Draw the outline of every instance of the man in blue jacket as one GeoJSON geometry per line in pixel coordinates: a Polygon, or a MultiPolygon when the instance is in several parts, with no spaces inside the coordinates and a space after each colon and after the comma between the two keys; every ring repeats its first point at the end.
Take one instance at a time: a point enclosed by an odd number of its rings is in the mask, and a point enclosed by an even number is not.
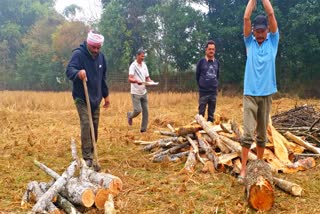
{"type": "Polygon", "coordinates": [[[243,107],[244,109],[243,124],[244,133],[241,139],[242,153],[242,168],[238,180],[242,183],[245,176],[248,156],[251,146],[254,141],[256,142],[256,153],[258,159],[263,159],[264,150],[267,140],[267,129],[272,100],[272,94],[277,93],[276,76],[276,68],[275,61],[277,53],[279,40],[279,34],[278,27],[273,8],[269,0],[261,0],[266,13],[266,15],[259,15],[254,18],[252,25],[250,19],[252,12],[256,5],[256,0],[249,0],[244,15],[244,39],[247,55],[244,80],[244,88],[243,107]]]}
{"type": "Polygon", "coordinates": [[[98,128],[100,113],[100,103],[103,98],[104,102],[103,108],[107,108],[110,104],[108,94],[107,77],[106,73],[107,69],[106,60],[104,56],[100,51],[104,41],[104,37],[98,33],[91,31],[88,34],[87,39],[77,48],[73,52],[66,70],[66,75],[73,83],[72,95],[77,109],[80,120],[81,132],[81,142],[82,156],[88,166],[91,167],[93,163],[93,144],[90,133],[90,126],[83,83],[83,80],[86,80],[90,101],[95,137],[96,140],[98,136],[98,128]]]}
{"type": "Polygon", "coordinates": [[[206,45],[206,51],[205,49],[206,56],[198,61],[196,68],[196,79],[199,89],[199,104],[198,111],[200,115],[204,116],[207,104],[208,106],[208,119],[206,120],[213,122],[214,120],[214,115],[216,104],[216,99],[218,87],[218,82],[220,70],[219,61],[215,57],[215,53],[216,49],[214,40],[209,40],[206,45]]]}

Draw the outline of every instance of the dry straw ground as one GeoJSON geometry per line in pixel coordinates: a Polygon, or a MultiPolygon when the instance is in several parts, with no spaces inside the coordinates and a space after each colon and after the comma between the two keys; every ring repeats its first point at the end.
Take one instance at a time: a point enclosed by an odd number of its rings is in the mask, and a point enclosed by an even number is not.
{"type": "MultiPolygon", "coordinates": [[[[139,134],[140,118],[135,120],[132,127],[128,127],[125,115],[127,111],[131,109],[131,101],[128,93],[112,93],[110,98],[112,103],[108,111],[102,108],[98,144],[98,151],[102,170],[118,176],[123,180],[124,186],[122,193],[115,198],[116,209],[121,213],[256,213],[248,207],[244,197],[244,188],[236,182],[235,178],[227,174],[219,173],[211,175],[200,173],[201,164],[197,164],[197,171],[192,175],[178,175],[179,170],[183,168],[183,163],[152,163],[138,145],[133,144],[133,140],[155,140],[163,137],[153,132],[165,128],[168,123],[176,127],[187,124],[192,121],[197,111],[197,94],[193,93],[179,94],[181,93],[149,94],[150,122],[148,133],[139,134]]],[[[79,123],[77,113],[73,104],[70,92],[57,93],[43,92],[14,92],[0,91],[0,100],[0,212],[27,213],[31,208],[24,210],[20,208],[20,201],[28,183],[33,180],[49,182],[50,178],[33,164],[34,159],[41,161],[61,174],[71,161],[70,146],[70,140],[73,136],[77,141],[79,149],[79,123]]],[[[310,170],[290,175],[277,175],[295,182],[301,185],[305,191],[303,197],[293,197],[276,189],[276,202],[270,213],[319,213],[320,175],[319,160],[317,166],[310,170]]],[[[241,105],[242,101],[241,97],[225,97],[218,95],[217,112],[242,123],[241,105]]],[[[302,104],[313,104],[319,110],[319,100],[304,100],[284,98],[274,100],[272,113],[281,112],[302,104]]],[[[91,210],[87,213],[97,213],[91,210]]]]}

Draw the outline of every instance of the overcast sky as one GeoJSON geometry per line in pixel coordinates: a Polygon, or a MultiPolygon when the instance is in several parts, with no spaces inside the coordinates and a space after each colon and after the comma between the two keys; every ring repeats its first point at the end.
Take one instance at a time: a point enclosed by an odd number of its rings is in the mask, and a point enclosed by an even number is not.
{"type": "Polygon", "coordinates": [[[83,10],[81,13],[77,14],[77,19],[84,21],[87,20],[95,20],[100,18],[102,12],[102,8],[101,1],[99,0],[56,0],[56,2],[55,9],[60,13],[62,13],[65,7],[66,7],[73,4],[77,5],[83,9],[83,10]]]}

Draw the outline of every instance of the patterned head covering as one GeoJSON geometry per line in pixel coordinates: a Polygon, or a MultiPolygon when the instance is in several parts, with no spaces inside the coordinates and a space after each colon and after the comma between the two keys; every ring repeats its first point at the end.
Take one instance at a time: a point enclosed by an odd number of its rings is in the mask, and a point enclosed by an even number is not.
{"type": "Polygon", "coordinates": [[[97,45],[102,46],[104,41],[104,36],[91,30],[88,34],[87,39],[87,43],[90,45],[96,46],[97,45]]]}

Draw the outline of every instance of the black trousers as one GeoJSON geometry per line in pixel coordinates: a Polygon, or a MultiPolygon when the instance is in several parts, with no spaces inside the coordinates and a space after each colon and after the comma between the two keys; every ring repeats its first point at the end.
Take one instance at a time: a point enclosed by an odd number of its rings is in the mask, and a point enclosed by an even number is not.
{"type": "Polygon", "coordinates": [[[199,98],[199,105],[198,110],[199,114],[203,116],[204,117],[206,109],[206,106],[208,106],[208,111],[207,109],[208,116],[207,120],[211,122],[214,122],[214,114],[216,106],[216,94],[211,94],[207,95],[200,95],[199,98]]]}

